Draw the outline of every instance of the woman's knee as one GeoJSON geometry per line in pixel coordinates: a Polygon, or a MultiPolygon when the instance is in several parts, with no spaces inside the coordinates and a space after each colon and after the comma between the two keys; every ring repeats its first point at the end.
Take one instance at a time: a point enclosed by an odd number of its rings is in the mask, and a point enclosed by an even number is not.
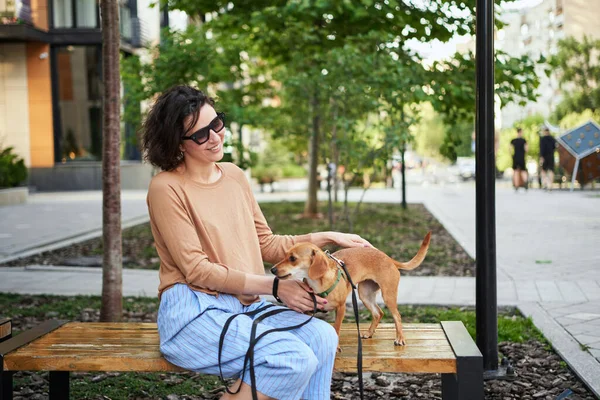
{"type": "Polygon", "coordinates": [[[321,320],[316,321],[315,331],[316,333],[311,341],[315,344],[310,346],[315,350],[326,355],[331,356],[336,354],[339,340],[338,334],[337,333],[331,324],[321,320]]]}
{"type": "MultiPolygon", "coordinates": [[[[270,367],[276,369],[285,375],[290,375],[295,377],[294,381],[302,382],[306,381],[311,377],[318,367],[319,363],[319,359],[313,350],[307,345],[298,340],[292,340],[285,343],[285,350],[281,351],[281,347],[277,350],[273,349],[273,353],[267,355],[266,360],[270,367]]],[[[271,353],[268,349],[266,353],[271,353]]]]}

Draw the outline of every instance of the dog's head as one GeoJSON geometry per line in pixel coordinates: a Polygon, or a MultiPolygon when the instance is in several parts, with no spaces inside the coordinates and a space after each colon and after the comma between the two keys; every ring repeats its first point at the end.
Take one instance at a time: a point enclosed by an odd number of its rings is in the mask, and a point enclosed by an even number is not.
{"type": "Polygon", "coordinates": [[[314,281],[319,279],[326,273],[328,266],[328,259],[324,252],[318,247],[310,243],[298,243],[286,252],[285,258],[270,269],[272,273],[282,279],[290,277],[300,280],[308,279],[314,281]]]}

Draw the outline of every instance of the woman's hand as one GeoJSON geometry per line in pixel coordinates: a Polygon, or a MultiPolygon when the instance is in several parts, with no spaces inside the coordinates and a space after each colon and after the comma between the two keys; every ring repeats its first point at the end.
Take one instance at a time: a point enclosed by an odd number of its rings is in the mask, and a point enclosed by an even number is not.
{"type": "Polygon", "coordinates": [[[332,239],[334,243],[340,246],[345,248],[356,247],[373,247],[369,242],[358,235],[354,234],[349,234],[345,233],[333,232],[334,236],[332,239]]]}
{"type": "MultiPolygon", "coordinates": [[[[286,306],[295,311],[303,313],[314,310],[314,305],[312,297],[309,293],[313,292],[311,288],[303,282],[291,279],[285,279],[279,281],[277,293],[278,296],[286,306]]],[[[319,296],[315,296],[317,301],[317,306],[319,310],[323,310],[327,300],[319,296]]]]}
{"type": "Polygon", "coordinates": [[[317,246],[322,247],[329,244],[335,244],[342,247],[346,248],[353,247],[373,247],[369,242],[358,235],[354,234],[349,234],[345,233],[328,231],[329,232],[319,232],[311,234],[311,242],[317,246]]]}

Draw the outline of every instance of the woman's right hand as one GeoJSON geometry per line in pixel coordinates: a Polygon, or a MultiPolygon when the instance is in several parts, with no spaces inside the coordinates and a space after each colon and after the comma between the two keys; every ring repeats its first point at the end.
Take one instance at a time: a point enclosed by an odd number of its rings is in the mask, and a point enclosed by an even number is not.
{"type": "MultiPolygon", "coordinates": [[[[279,280],[278,292],[277,294],[284,304],[293,310],[302,313],[314,310],[314,305],[311,294],[313,290],[307,285],[301,281],[290,279],[279,280]]],[[[327,300],[319,296],[315,295],[317,302],[317,307],[319,310],[323,310],[326,303],[327,305],[327,300]]]]}

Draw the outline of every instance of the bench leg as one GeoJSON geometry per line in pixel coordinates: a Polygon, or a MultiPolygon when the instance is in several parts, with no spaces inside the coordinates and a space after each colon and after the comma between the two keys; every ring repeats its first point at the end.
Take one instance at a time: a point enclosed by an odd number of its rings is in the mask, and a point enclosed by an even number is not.
{"type": "Polygon", "coordinates": [[[70,377],[68,371],[51,371],[49,374],[49,400],[69,400],[69,391],[70,377]]]}
{"type": "Polygon", "coordinates": [[[2,371],[2,365],[0,365],[0,400],[13,400],[13,371],[2,371]]]}
{"type": "Polygon", "coordinates": [[[442,321],[441,325],[456,357],[456,373],[442,374],[442,396],[443,400],[484,400],[483,372],[483,359],[481,353],[475,344],[462,322],[456,321],[442,321]]]}
{"type": "Polygon", "coordinates": [[[457,359],[457,374],[442,374],[442,400],[484,400],[483,374],[483,369],[481,363],[477,362],[459,362],[464,360],[457,359]]]}

